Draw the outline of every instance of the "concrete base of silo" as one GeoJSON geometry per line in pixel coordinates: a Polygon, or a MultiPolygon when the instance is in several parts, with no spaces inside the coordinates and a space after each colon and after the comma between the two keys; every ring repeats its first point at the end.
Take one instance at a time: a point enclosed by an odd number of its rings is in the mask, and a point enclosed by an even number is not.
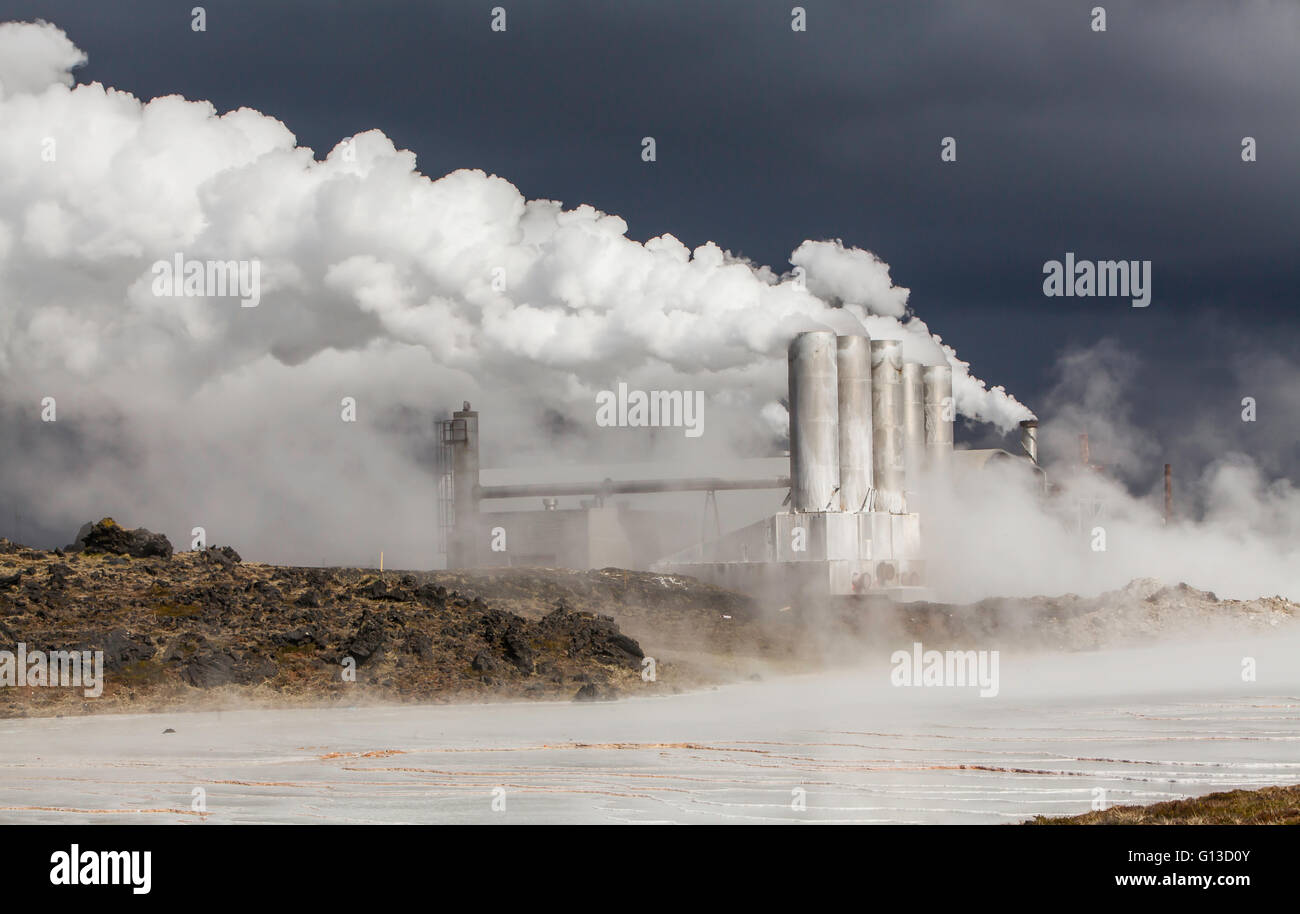
{"type": "Polygon", "coordinates": [[[722,587],[751,595],[762,602],[787,604],[829,597],[883,596],[901,601],[925,598],[924,562],[921,556],[919,515],[876,512],[812,512],[775,514],[711,542],[684,550],[654,564],[654,570],[691,576],[722,587]]]}

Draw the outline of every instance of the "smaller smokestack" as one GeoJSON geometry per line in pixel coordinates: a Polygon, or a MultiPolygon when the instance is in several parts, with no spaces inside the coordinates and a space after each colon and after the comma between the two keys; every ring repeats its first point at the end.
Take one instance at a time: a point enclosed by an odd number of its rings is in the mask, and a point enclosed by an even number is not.
{"type": "Polygon", "coordinates": [[[478,531],[480,502],[478,491],[480,484],[478,413],[472,409],[469,401],[464,401],[463,410],[453,412],[450,444],[452,449],[452,496],[453,525],[448,546],[448,566],[454,568],[470,568],[478,565],[478,531]]]}
{"type": "Polygon", "coordinates": [[[1038,421],[1034,419],[1022,420],[1019,424],[1021,431],[1021,447],[1025,454],[1036,466],[1039,462],[1038,457],[1038,421]]]}
{"type": "Polygon", "coordinates": [[[1167,526],[1172,517],[1172,465],[1167,463],[1164,466],[1165,499],[1164,500],[1164,522],[1167,526]]]}
{"type": "Polygon", "coordinates": [[[1090,466],[1090,457],[1089,442],[1087,433],[1086,432],[1079,435],[1080,455],[1080,461],[1082,466],[1086,468],[1090,466]]]}

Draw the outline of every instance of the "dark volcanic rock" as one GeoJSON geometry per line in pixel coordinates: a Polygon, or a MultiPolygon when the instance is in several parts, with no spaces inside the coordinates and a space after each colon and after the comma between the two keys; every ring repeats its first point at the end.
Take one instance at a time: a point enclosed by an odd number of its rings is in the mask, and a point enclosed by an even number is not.
{"type": "Polygon", "coordinates": [[[390,638],[390,633],[399,626],[394,620],[367,609],[362,614],[355,632],[352,636],[341,648],[343,655],[353,657],[359,667],[380,654],[390,638]]]}
{"type": "Polygon", "coordinates": [[[529,643],[523,632],[518,629],[512,629],[507,631],[503,640],[503,651],[505,658],[523,673],[530,674],[534,671],[536,657],[537,653],[529,643]]]}
{"type": "Polygon", "coordinates": [[[283,594],[281,590],[273,584],[265,581],[259,581],[250,586],[250,591],[258,595],[264,602],[268,602],[273,604],[283,602],[283,594]]]}
{"type": "Polygon", "coordinates": [[[414,598],[410,591],[398,586],[391,586],[383,580],[377,578],[354,590],[354,596],[379,601],[404,602],[411,602],[414,598]]]}
{"type": "Polygon", "coordinates": [[[48,568],[48,578],[51,587],[57,589],[65,589],[68,579],[72,575],[72,571],[66,564],[58,563],[53,563],[48,568]]]}
{"type": "Polygon", "coordinates": [[[608,691],[592,681],[582,685],[572,700],[576,702],[586,701],[609,700],[612,698],[608,691]]]}
{"type": "Polygon", "coordinates": [[[430,607],[440,608],[446,606],[447,590],[443,586],[425,583],[416,588],[413,595],[418,602],[430,607]]]}
{"type": "Polygon", "coordinates": [[[271,637],[272,643],[278,646],[301,646],[312,642],[318,646],[324,646],[320,639],[312,629],[305,627],[299,627],[288,632],[276,634],[271,637]]]}
{"type": "Polygon", "coordinates": [[[415,655],[422,660],[428,661],[434,659],[433,643],[429,635],[418,631],[413,631],[408,634],[403,643],[403,647],[407,652],[415,655]]]}
{"type": "Polygon", "coordinates": [[[105,668],[109,670],[117,670],[129,663],[150,658],[154,653],[154,647],[142,637],[133,636],[123,629],[113,629],[98,644],[93,641],[79,648],[85,650],[103,650],[105,668]]]}
{"type": "Polygon", "coordinates": [[[209,547],[209,551],[220,553],[235,563],[242,563],[242,556],[232,547],[227,545],[219,547],[209,547]]]}
{"type": "Polygon", "coordinates": [[[533,674],[537,654],[528,637],[526,620],[514,614],[499,610],[489,610],[483,613],[482,621],[484,636],[488,643],[497,648],[503,658],[521,672],[528,674],[533,674]]]}
{"type": "Polygon", "coordinates": [[[639,669],[644,653],[637,641],[622,633],[612,617],[570,610],[562,599],[541,621],[543,637],[559,637],[567,640],[567,653],[570,657],[595,660],[632,669],[639,669]]]}
{"type": "Polygon", "coordinates": [[[218,565],[225,570],[233,570],[234,565],[242,561],[239,553],[229,546],[215,547],[210,545],[203,553],[204,559],[210,564],[218,565]]]}
{"type": "Polygon", "coordinates": [[[249,684],[265,680],[275,675],[276,666],[266,658],[247,654],[238,655],[227,649],[200,650],[183,662],[180,673],[182,680],[195,687],[206,688],[232,683],[239,684],[249,684]]]}
{"type": "Polygon", "coordinates": [[[229,585],[213,585],[208,586],[189,588],[181,592],[178,602],[184,604],[191,604],[221,613],[227,613],[234,609],[242,602],[237,593],[233,592],[229,585]]]}
{"type": "Polygon", "coordinates": [[[128,530],[120,526],[109,516],[96,523],[84,525],[79,531],[75,542],[66,548],[68,552],[106,553],[116,555],[125,555],[138,558],[157,556],[166,558],[172,556],[173,548],[166,536],[153,533],[144,528],[128,530]]]}
{"type": "MultiPolygon", "coordinates": [[[[634,682],[642,650],[610,617],[598,615],[612,601],[583,574],[544,571],[522,580],[466,579],[455,573],[378,573],[356,568],[273,567],[258,563],[236,565],[233,550],[211,548],[136,558],[153,534],[125,530],[107,520],[82,532],[82,549],[123,550],[94,556],[21,551],[0,558],[0,643],[24,641],[34,648],[103,651],[108,671],[105,687],[112,700],[92,708],[119,709],[132,701],[174,701],[193,690],[254,689],[257,702],[274,693],[311,700],[347,695],[343,682],[361,682],[364,701],[376,696],[413,700],[464,694],[569,698],[584,684],[582,699],[609,700],[634,682]],[[351,681],[335,673],[339,662],[346,658],[365,671],[351,681]]],[[[0,718],[29,713],[30,697],[0,689],[0,718]]]]}

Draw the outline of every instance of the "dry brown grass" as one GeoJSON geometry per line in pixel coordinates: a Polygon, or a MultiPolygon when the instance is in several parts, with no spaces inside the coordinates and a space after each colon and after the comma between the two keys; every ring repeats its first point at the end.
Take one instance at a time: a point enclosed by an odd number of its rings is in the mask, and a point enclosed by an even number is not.
{"type": "Polygon", "coordinates": [[[1170,801],[1144,806],[1121,806],[1071,817],[1038,817],[1023,824],[1048,825],[1300,825],[1300,785],[1291,785],[1214,793],[1191,799],[1170,801]]]}

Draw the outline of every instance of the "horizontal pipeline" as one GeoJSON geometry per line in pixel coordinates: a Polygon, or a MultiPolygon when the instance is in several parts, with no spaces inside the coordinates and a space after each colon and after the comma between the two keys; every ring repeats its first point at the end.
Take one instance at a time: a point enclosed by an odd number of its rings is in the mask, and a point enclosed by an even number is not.
{"type": "Polygon", "coordinates": [[[771,477],[749,480],[731,480],[720,478],[699,478],[613,481],[609,479],[593,483],[571,483],[482,486],[475,487],[475,494],[479,499],[592,495],[638,494],[672,492],[773,489],[790,488],[790,477],[771,477]]]}

